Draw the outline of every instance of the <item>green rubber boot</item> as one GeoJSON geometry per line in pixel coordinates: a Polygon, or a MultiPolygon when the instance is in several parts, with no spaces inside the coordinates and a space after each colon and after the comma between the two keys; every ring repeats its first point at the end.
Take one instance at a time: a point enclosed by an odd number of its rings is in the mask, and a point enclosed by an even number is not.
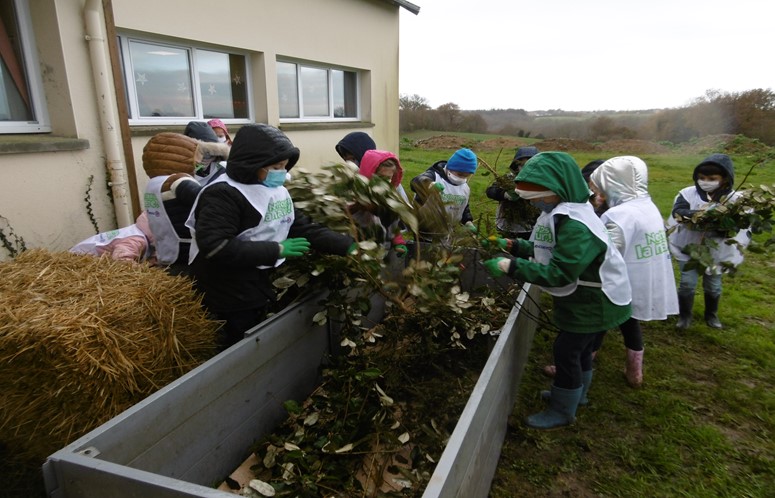
{"type": "MultiPolygon", "coordinates": [[[[590,387],[593,375],[593,369],[588,371],[582,372],[582,395],[579,401],[579,406],[586,406],[589,402],[587,395],[590,387]]],[[[550,401],[551,397],[551,390],[542,390],[541,393],[541,398],[546,401],[550,401]]]]}
{"type": "Polygon", "coordinates": [[[551,389],[550,406],[545,410],[536,414],[528,416],[526,420],[527,426],[536,429],[547,430],[569,425],[575,422],[575,416],[577,408],[583,392],[583,386],[573,389],[563,389],[553,385],[551,389]]]}

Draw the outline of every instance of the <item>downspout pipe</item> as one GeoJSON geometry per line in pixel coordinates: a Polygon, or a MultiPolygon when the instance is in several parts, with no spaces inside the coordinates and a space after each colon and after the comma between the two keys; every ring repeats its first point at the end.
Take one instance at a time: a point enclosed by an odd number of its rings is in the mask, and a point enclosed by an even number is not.
{"type": "Polygon", "coordinates": [[[116,219],[119,228],[131,225],[134,221],[127,178],[127,170],[122,149],[120,127],[117,120],[118,112],[109,64],[109,52],[105,32],[104,16],[101,6],[101,0],[87,0],[83,11],[86,28],[85,40],[88,41],[94,82],[97,96],[102,137],[106,155],[107,167],[110,177],[109,183],[112,193],[116,219]]]}

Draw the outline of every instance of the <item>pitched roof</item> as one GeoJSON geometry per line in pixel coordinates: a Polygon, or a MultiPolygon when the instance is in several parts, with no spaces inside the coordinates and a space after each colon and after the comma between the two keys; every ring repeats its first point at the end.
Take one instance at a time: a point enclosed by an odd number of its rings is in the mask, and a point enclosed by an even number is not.
{"type": "Polygon", "coordinates": [[[403,8],[416,15],[420,12],[420,7],[416,5],[405,0],[386,0],[388,2],[403,8]]]}

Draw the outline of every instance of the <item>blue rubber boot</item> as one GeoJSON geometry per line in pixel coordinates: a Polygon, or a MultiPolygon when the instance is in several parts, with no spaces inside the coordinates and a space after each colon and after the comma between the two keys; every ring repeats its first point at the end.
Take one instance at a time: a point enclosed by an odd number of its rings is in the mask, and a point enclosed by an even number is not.
{"type": "Polygon", "coordinates": [[[544,430],[552,429],[572,424],[575,420],[575,416],[577,407],[581,398],[584,387],[582,386],[575,389],[563,389],[553,385],[551,388],[550,406],[545,410],[536,414],[527,417],[526,422],[527,426],[532,428],[544,430]]]}
{"type": "MultiPolygon", "coordinates": [[[[592,369],[588,371],[582,372],[582,395],[579,401],[579,406],[586,406],[589,402],[587,395],[591,384],[593,373],[592,369]]],[[[541,393],[541,398],[546,401],[550,401],[551,397],[551,391],[547,390],[543,390],[541,393]]]]}

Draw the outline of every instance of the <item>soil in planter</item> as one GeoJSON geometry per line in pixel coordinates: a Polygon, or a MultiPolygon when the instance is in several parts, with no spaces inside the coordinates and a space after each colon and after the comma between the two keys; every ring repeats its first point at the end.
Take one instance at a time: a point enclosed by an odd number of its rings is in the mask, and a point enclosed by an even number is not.
{"type": "MultiPolygon", "coordinates": [[[[497,337],[481,334],[466,342],[467,349],[449,348],[433,344],[433,337],[413,336],[413,340],[404,339],[396,343],[387,340],[372,348],[369,354],[345,355],[333,358],[323,372],[321,385],[301,404],[286,402],[290,417],[276,432],[266,437],[255,449],[254,478],[272,484],[278,496],[316,497],[321,496],[421,496],[466,403],[497,337]]],[[[377,327],[384,336],[399,322],[393,320],[377,327]]],[[[409,327],[413,324],[403,322],[400,326],[409,327]]]]}

